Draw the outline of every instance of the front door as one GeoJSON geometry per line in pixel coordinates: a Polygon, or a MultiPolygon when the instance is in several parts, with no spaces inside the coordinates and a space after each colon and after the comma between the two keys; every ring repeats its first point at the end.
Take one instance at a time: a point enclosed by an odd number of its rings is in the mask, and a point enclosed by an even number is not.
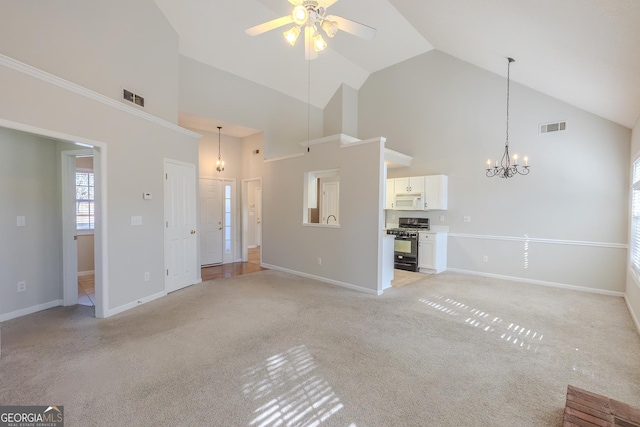
{"type": "Polygon", "coordinates": [[[196,283],[198,270],[196,247],[196,204],[195,169],[194,165],[170,161],[165,161],[165,268],[166,272],[165,289],[168,293],[196,283]]]}

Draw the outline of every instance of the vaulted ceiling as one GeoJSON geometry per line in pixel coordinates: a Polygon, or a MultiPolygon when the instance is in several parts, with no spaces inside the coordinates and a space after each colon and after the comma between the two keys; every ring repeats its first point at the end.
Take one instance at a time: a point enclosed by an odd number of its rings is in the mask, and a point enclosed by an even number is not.
{"type": "Polygon", "coordinates": [[[367,41],[341,31],[328,42],[328,48],[314,61],[305,61],[303,42],[291,48],[281,35],[287,26],[253,37],[246,34],[245,29],[269,20],[290,14],[293,6],[286,0],[154,0],[179,34],[181,54],[271,88],[323,109],[342,82],[358,90],[372,73],[433,49],[437,49],[499,75],[506,76],[506,56],[517,59],[511,70],[512,80],[627,127],[633,127],[640,115],[640,0],[340,0],[328,8],[328,12],[377,28],[374,40],[367,41]]]}

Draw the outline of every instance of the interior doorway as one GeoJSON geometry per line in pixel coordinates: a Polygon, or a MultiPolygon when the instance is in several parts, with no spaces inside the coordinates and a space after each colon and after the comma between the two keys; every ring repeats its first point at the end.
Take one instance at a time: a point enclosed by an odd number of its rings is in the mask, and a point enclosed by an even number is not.
{"type": "Polygon", "coordinates": [[[257,256],[261,265],[262,261],[262,231],[263,227],[262,208],[262,178],[255,178],[253,179],[247,179],[242,181],[242,210],[241,214],[242,222],[242,262],[248,262],[250,257],[250,249],[251,251],[251,259],[254,263],[257,256]]]}
{"type": "Polygon", "coordinates": [[[236,260],[236,249],[235,236],[237,228],[235,223],[236,213],[235,179],[222,179],[200,178],[199,184],[200,206],[200,222],[199,227],[201,236],[200,241],[201,266],[207,266],[231,263],[236,260]]]}

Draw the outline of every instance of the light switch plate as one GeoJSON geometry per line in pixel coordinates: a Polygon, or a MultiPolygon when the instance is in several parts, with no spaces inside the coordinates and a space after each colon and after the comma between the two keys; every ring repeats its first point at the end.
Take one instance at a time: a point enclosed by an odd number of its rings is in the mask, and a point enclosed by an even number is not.
{"type": "Polygon", "coordinates": [[[132,216],[131,219],[131,225],[134,226],[141,226],[142,224],[142,216],[132,216]]]}
{"type": "Polygon", "coordinates": [[[18,227],[21,227],[26,226],[26,220],[25,216],[17,216],[17,220],[16,223],[18,227]]]}

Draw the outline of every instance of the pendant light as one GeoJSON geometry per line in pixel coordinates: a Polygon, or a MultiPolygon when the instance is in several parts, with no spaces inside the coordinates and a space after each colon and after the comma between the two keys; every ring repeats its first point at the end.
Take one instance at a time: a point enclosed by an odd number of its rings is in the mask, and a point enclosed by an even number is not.
{"type": "Polygon", "coordinates": [[[511,178],[518,174],[523,175],[529,174],[528,157],[524,156],[524,166],[519,166],[517,153],[513,155],[513,162],[512,164],[509,152],[509,111],[510,89],[510,67],[511,63],[516,61],[512,58],[507,58],[508,60],[507,84],[506,121],[506,138],[505,149],[500,163],[496,160],[495,165],[491,167],[491,159],[487,160],[486,177],[492,177],[497,176],[503,178],[511,178]]]}
{"type": "Polygon", "coordinates": [[[220,172],[224,171],[224,162],[221,158],[221,126],[218,126],[219,134],[219,150],[218,159],[216,165],[216,169],[219,173],[220,172]]]}

